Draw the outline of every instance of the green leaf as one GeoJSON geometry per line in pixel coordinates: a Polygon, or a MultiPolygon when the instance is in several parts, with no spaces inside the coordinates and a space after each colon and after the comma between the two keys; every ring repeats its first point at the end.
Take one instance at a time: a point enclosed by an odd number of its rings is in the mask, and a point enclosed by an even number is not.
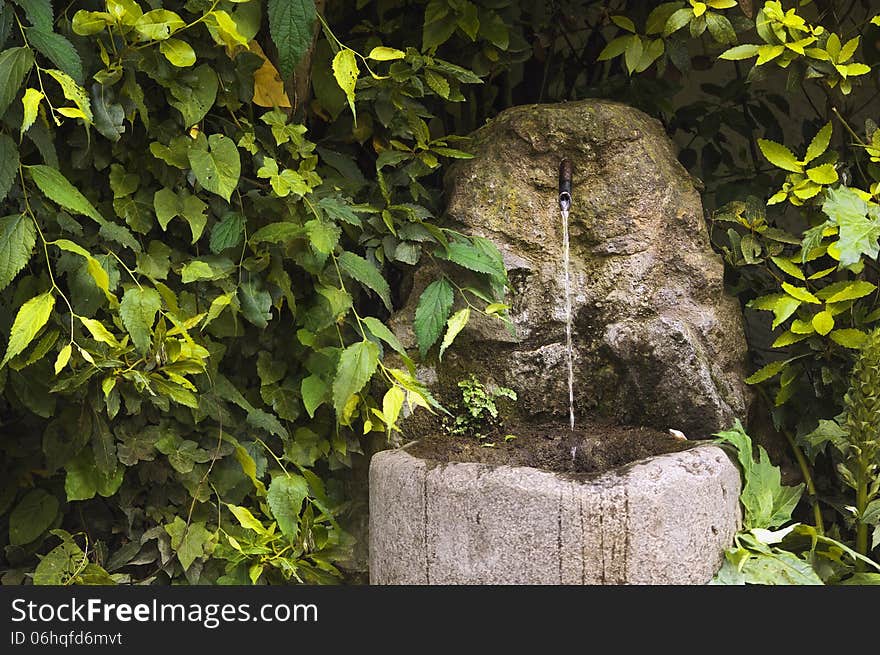
{"type": "Polygon", "coordinates": [[[27,47],[15,47],[0,51],[0,116],[6,113],[34,62],[32,51],[27,47]]]}
{"type": "Polygon", "coordinates": [[[271,223],[259,229],[249,238],[248,242],[254,244],[263,242],[274,243],[278,243],[304,237],[305,233],[303,227],[295,223],[283,222],[277,223],[271,223]]]}
{"type": "Polygon", "coordinates": [[[346,96],[356,124],[355,93],[355,88],[359,73],[357,61],[354,52],[348,49],[341,49],[334,57],[332,64],[332,68],[335,80],[346,96]]]}
{"type": "Polygon", "coordinates": [[[0,203],[6,198],[19,171],[19,154],[18,149],[15,143],[10,137],[5,134],[0,134],[0,203]]]}
{"type": "Polygon", "coordinates": [[[310,418],[314,418],[314,414],[317,408],[326,400],[329,387],[322,378],[314,374],[302,379],[301,386],[301,393],[304,406],[310,418]]]}
{"type": "MultiPolygon", "coordinates": [[[[74,79],[62,70],[48,69],[44,71],[57,81],[62,88],[65,98],[75,103],[77,108],[81,114],[80,118],[82,118],[89,124],[93,123],[94,118],[92,113],[90,101],[87,93],[74,79]]],[[[65,108],[61,107],[58,111],[65,116],[65,108]]]]}
{"type": "Polygon", "coordinates": [[[337,260],[341,270],[349,276],[377,294],[381,299],[388,310],[392,310],[390,288],[387,282],[382,276],[381,272],[371,263],[362,257],[347,251],[340,254],[337,260]]]}
{"type": "Polygon", "coordinates": [[[237,186],[241,171],[241,164],[238,150],[233,141],[224,135],[214,134],[208,138],[209,151],[193,148],[188,151],[188,158],[194,174],[199,183],[207,190],[220,196],[229,202],[233,191],[237,186]]]}
{"type": "Polygon", "coordinates": [[[470,306],[456,312],[448,319],[447,324],[446,333],[440,348],[439,356],[441,360],[444,352],[453,342],[456,337],[467,324],[470,318],[470,306]]]}
{"type": "Polygon", "coordinates": [[[413,327],[422,357],[426,355],[431,346],[438,340],[442,332],[453,303],[453,287],[445,277],[433,282],[421,293],[416,310],[413,327]]]}
{"type": "Polygon", "coordinates": [[[877,289],[876,285],[866,281],[859,280],[850,283],[846,283],[844,287],[829,297],[825,298],[827,304],[857,299],[864,297],[872,293],[877,289]]]}
{"type": "Polygon", "coordinates": [[[228,248],[237,247],[241,242],[245,229],[245,219],[241,214],[235,213],[228,213],[221,221],[214,225],[211,231],[209,244],[212,252],[218,254],[228,248]]]}
{"type": "Polygon", "coordinates": [[[279,62],[279,71],[283,77],[287,78],[292,75],[296,66],[310,46],[314,35],[313,29],[317,15],[314,0],[267,0],[269,28],[272,40],[278,50],[279,62]]]}
{"type": "Polygon", "coordinates": [[[298,536],[300,527],[300,512],[304,501],[309,495],[309,486],[305,479],[299,475],[291,474],[285,475],[281,474],[273,478],[267,493],[267,502],[282,533],[292,540],[298,536]]]}
{"type": "Polygon", "coordinates": [[[839,250],[841,266],[849,266],[859,262],[863,254],[875,260],[880,252],[877,241],[880,236],[880,221],[876,220],[876,210],[872,211],[872,217],[868,218],[869,206],[858,194],[845,186],[835,189],[830,189],[822,206],[823,211],[839,226],[839,240],[837,244],[839,250]]]}
{"type": "Polygon", "coordinates": [[[470,270],[487,274],[498,279],[503,279],[507,276],[502,264],[501,264],[482,250],[463,242],[453,242],[448,245],[446,252],[447,258],[451,261],[470,270]]]}
{"type": "Polygon", "coordinates": [[[271,295],[267,291],[260,289],[257,283],[253,281],[249,281],[242,284],[238,290],[238,296],[241,308],[241,312],[245,319],[261,329],[267,327],[272,317],[271,311],[272,303],[271,295]]]}
{"type": "Polygon", "coordinates": [[[822,304],[818,298],[805,288],[792,285],[784,281],[781,285],[782,289],[788,294],[799,301],[814,304],[822,304]]]}
{"type": "Polygon", "coordinates": [[[65,539],[61,544],[53,549],[41,559],[34,572],[33,584],[42,586],[49,585],[63,585],[70,584],[77,572],[83,570],[84,565],[88,561],[87,557],[75,543],[65,539]]]}
{"type": "Polygon", "coordinates": [[[851,329],[841,329],[833,330],[828,334],[832,341],[844,347],[854,349],[861,349],[867,341],[868,335],[861,331],[856,329],[851,329]]]}
{"type": "Polygon", "coordinates": [[[171,544],[184,571],[188,570],[197,559],[204,558],[212,552],[215,541],[215,534],[207,530],[204,522],[193,522],[188,525],[181,517],[176,516],[173,522],[164,526],[165,530],[171,538],[171,544]]]}
{"type": "Polygon", "coordinates": [[[379,348],[374,342],[362,341],[349,346],[341,353],[332,387],[332,396],[334,408],[341,415],[350,397],[362,390],[377,368],[379,357],[379,348]]]}
{"type": "Polygon", "coordinates": [[[159,48],[160,51],[172,65],[179,67],[189,67],[196,63],[196,55],[192,47],[187,42],[173,37],[161,42],[159,48]]]}
{"type": "Polygon", "coordinates": [[[155,321],[155,317],[161,306],[161,297],[156,289],[132,287],[125,292],[119,310],[123,325],[131,336],[132,342],[141,353],[145,354],[150,350],[152,343],[152,328],[155,321]]]}
{"type": "Polygon", "coordinates": [[[217,75],[211,67],[206,64],[202,64],[189,71],[182,72],[177,81],[169,88],[174,98],[168,102],[181,113],[185,127],[188,128],[200,122],[214,105],[219,87],[219,83],[217,75]]]}
{"type": "MultiPolygon", "coordinates": [[[[17,274],[22,270],[29,260],[36,241],[36,231],[32,220],[26,214],[17,214],[0,218],[0,291],[7,287],[17,274]]],[[[4,139],[0,138],[0,150],[4,139]]]]}
{"type": "Polygon", "coordinates": [[[13,546],[22,546],[34,541],[53,525],[58,513],[59,503],[56,497],[41,489],[33,489],[27,493],[9,515],[9,544],[13,546]]]}
{"type": "Polygon", "coordinates": [[[797,159],[791,151],[783,145],[766,139],[758,139],[758,144],[762,153],[769,162],[775,166],[791,172],[803,172],[803,166],[798,163],[797,159]]]}
{"type": "Polygon", "coordinates": [[[741,571],[747,584],[775,585],[820,585],[824,584],[809,563],[799,558],[793,553],[779,549],[768,550],[767,552],[754,553],[745,562],[741,571]]]}
{"type": "Polygon", "coordinates": [[[22,305],[17,314],[12,326],[5,356],[0,363],[2,369],[8,361],[25,350],[43,326],[48,322],[55,304],[55,298],[51,290],[30,299],[22,305]]]}
{"type": "Polygon", "coordinates": [[[168,39],[178,30],[184,28],[186,24],[179,15],[172,11],[161,9],[154,9],[143,14],[134,22],[134,27],[140,36],[140,41],[159,41],[168,39]]]}
{"type": "Polygon", "coordinates": [[[397,49],[383,46],[379,46],[373,48],[367,56],[370,59],[377,61],[388,61],[402,59],[405,57],[405,53],[397,49]]]}
{"type": "Polygon", "coordinates": [[[833,130],[831,122],[829,120],[812,139],[808,147],[804,160],[804,165],[825,153],[829,145],[833,130]]]}
{"type": "Polygon", "coordinates": [[[694,16],[692,8],[685,7],[677,10],[670,15],[665,25],[663,32],[663,36],[668,36],[677,31],[689,23],[694,16]]]}
{"type": "Polygon", "coordinates": [[[771,257],[771,260],[784,272],[791,276],[801,280],[805,280],[804,274],[799,267],[788,259],[783,257],[771,257]]]}
{"type": "Polygon", "coordinates": [[[787,360],[778,360],[766,365],[745,379],[745,383],[750,385],[759,383],[770,379],[780,373],[787,363],[787,360]]]}
{"type": "Polygon", "coordinates": [[[722,44],[731,44],[736,43],[737,39],[735,30],[729,19],[722,15],[714,12],[710,12],[706,14],[707,27],[711,35],[716,42],[722,44]]]}
{"type": "Polygon", "coordinates": [[[380,339],[392,347],[397,352],[407,359],[409,358],[403,346],[391,330],[383,323],[379,320],[373,317],[364,317],[363,322],[366,326],[372,335],[380,339]]]}
{"type": "Polygon", "coordinates": [[[84,81],[82,62],[79,55],[74,47],[68,39],[47,29],[27,28],[26,33],[29,44],[44,55],[59,69],[66,73],[78,84],[82,85],[84,81]]]}
{"type": "Polygon", "coordinates": [[[823,336],[827,335],[834,327],[835,323],[834,319],[831,313],[827,311],[822,311],[815,315],[812,320],[812,325],[815,329],[817,333],[823,336]]]}
{"type": "Polygon", "coordinates": [[[315,251],[323,255],[328,255],[333,252],[339,240],[340,234],[340,228],[332,222],[315,219],[306,222],[304,226],[305,231],[308,236],[310,244],[315,251]]]}
{"type": "Polygon", "coordinates": [[[33,165],[26,168],[33,180],[46,197],[69,211],[87,216],[102,225],[105,220],[83,194],[70,183],[57,169],[44,165],[33,165]]]}
{"type": "Polygon", "coordinates": [[[828,185],[837,182],[838,178],[837,172],[833,164],[828,163],[815,167],[807,169],[806,174],[810,180],[818,184],[828,185]]]}
{"type": "Polygon", "coordinates": [[[54,20],[54,15],[51,3],[51,0],[12,0],[24,10],[28,20],[34,26],[46,30],[51,30],[54,20]]]}
{"type": "Polygon", "coordinates": [[[744,44],[729,48],[718,57],[721,59],[736,61],[748,59],[752,58],[758,55],[759,47],[758,45],[748,44],[744,44]]]}
{"type": "Polygon", "coordinates": [[[98,471],[91,449],[83,449],[78,456],[66,464],[65,489],[68,501],[92,499],[96,494],[106,497],[112,496],[120,487],[124,478],[125,466],[118,466],[113,473],[106,475],[98,471]]]}
{"type": "Polygon", "coordinates": [[[757,447],[758,459],[754,459],[752,442],[737,419],[731,430],[717,433],[720,442],[731,444],[736,450],[742,473],[744,484],[740,499],[744,509],[743,525],[746,529],[779,527],[791,520],[791,514],[799,500],[805,485],[801,484],[794,487],[782,486],[780,469],[772,464],[766,451],[761,445],[757,447]]]}
{"type": "Polygon", "coordinates": [[[227,503],[227,506],[238,521],[242,527],[253,531],[259,534],[269,535],[269,532],[258,519],[255,518],[249,509],[227,503]]]}
{"type": "Polygon", "coordinates": [[[615,38],[606,45],[597,57],[597,61],[604,61],[612,59],[619,56],[625,52],[632,36],[628,35],[615,38]]]}
{"type": "Polygon", "coordinates": [[[114,22],[113,16],[106,12],[96,12],[84,10],[79,10],[73,15],[72,25],[72,29],[75,34],[82,36],[90,36],[102,32],[110,24],[114,22]]]}

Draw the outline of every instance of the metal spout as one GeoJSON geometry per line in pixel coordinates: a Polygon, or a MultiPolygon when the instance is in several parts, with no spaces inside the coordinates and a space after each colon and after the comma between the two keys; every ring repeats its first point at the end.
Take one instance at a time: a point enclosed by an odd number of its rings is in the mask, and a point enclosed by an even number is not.
{"type": "Polygon", "coordinates": [[[573,168],[571,163],[568,159],[564,159],[560,162],[559,171],[559,181],[558,185],[559,193],[558,200],[561,211],[567,213],[571,206],[572,174],[573,168]]]}

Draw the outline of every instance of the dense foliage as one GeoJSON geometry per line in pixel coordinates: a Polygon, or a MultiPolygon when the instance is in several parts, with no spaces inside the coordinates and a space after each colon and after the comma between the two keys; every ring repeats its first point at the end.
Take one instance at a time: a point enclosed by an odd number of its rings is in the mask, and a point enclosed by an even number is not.
{"type": "Polygon", "coordinates": [[[414,376],[414,365],[385,323],[407,292],[410,268],[430,257],[443,273],[420,296],[414,329],[422,359],[440,356],[477,311],[504,319],[505,271],[493,244],[443,227],[442,168],[468,154],[464,136],[508,105],[599,97],[618,98],[659,118],[680,147],[680,159],[701,189],[713,243],[726,260],[728,289],[740,297],[746,318],[757,402],[747,430],[764,444],[783,438],[803,478],[804,489],[781,486],[778,472],[738,425],[720,437],[737,448],[748,488],[742,499],[749,519],[718,580],[724,582],[873,581],[879,532],[876,337],[869,336],[880,318],[880,137],[874,103],[880,90],[880,6],[873,2],[720,0],[650,3],[621,0],[361,0],[346,3],[309,0],[6,0],[0,3],[0,417],[0,537],[4,582],[270,582],[343,580],[350,538],[340,526],[348,510],[341,480],[369,433],[391,433],[401,415],[418,406],[442,412],[414,376]],[[454,297],[468,301],[453,314],[454,297]]]}

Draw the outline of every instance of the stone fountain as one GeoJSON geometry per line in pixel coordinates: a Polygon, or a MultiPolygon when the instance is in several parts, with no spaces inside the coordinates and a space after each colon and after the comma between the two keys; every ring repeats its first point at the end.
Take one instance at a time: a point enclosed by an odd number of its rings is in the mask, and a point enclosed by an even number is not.
{"type": "MultiPolygon", "coordinates": [[[[569,392],[566,376],[566,319],[557,180],[559,161],[569,159],[575,170],[569,220],[574,405],[579,416],[598,417],[616,424],[679,430],[697,444],[680,452],[659,452],[608,470],[577,476],[525,466],[425,459],[408,446],[375,454],[370,465],[370,580],[377,584],[492,584],[705,583],[714,575],[740,521],[738,470],[721,448],[698,441],[748,415],[749,396],[743,385],[746,345],[738,302],[724,294],[722,261],[710,246],[699,195],[659,122],[632,108],[614,102],[589,100],[562,104],[521,106],[503,112],[473,136],[474,159],[458,163],[447,175],[448,218],[460,231],[489,238],[501,249],[512,283],[510,316],[516,327],[514,336],[493,320],[480,318],[466,329],[438,367],[420,371],[441,396],[469,372],[517,391],[519,399],[514,411],[520,421],[557,421],[560,439],[568,428],[569,392]]],[[[391,321],[404,345],[416,347],[410,327],[416,300],[438,272],[429,265],[416,269],[409,301],[391,321]]],[[[418,439],[424,429],[414,416],[407,430],[418,439]]]]}

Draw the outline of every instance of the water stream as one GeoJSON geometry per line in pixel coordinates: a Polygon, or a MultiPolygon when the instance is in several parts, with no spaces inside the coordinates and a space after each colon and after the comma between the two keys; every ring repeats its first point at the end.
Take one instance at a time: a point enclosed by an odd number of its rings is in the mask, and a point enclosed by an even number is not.
{"type": "MultiPolygon", "coordinates": [[[[566,352],[567,365],[570,429],[574,431],[575,420],[574,407],[574,383],[573,360],[571,287],[570,272],[570,251],[569,216],[572,200],[571,196],[573,167],[569,159],[563,159],[560,163],[559,169],[558,200],[562,220],[563,234],[563,241],[562,246],[563,254],[565,318],[566,352]]],[[[572,448],[572,457],[574,458],[576,450],[572,448]]]]}

